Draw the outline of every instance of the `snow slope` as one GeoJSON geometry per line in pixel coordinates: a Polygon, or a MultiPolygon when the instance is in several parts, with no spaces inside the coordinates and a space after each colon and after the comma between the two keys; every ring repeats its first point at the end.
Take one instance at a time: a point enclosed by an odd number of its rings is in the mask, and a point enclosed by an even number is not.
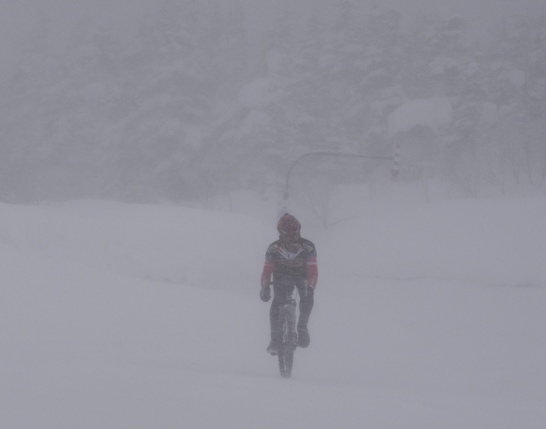
{"type": "Polygon", "coordinates": [[[166,206],[145,206],[98,202],[78,202],[54,206],[0,206],[0,250],[1,272],[0,426],[4,428],[325,428],[513,429],[542,429],[546,418],[546,335],[546,272],[543,262],[546,256],[546,200],[540,198],[497,201],[468,201],[402,205],[380,200],[355,203],[350,216],[312,237],[319,250],[320,275],[316,304],[310,325],[312,345],[296,354],[293,380],[279,378],[275,360],[265,353],[268,337],[268,306],[258,300],[258,281],[265,247],[276,237],[270,224],[247,216],[166,206]]]}

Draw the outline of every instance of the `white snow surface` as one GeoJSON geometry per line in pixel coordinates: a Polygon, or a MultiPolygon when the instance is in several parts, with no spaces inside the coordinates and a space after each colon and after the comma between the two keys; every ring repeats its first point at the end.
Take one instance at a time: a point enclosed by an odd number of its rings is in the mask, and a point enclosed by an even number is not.
{"type": "Polygon", "coordinates": [[[276,238],[275,226],[257,217],[168,206],[149,206],[89,201],[52,205],[22,206],[0,204],[0,249],[1,270],[0,428],[116,428],[243,428],[542,429],[546,420],[546,227],[546,199],[535,198],[402,204],[393,199],[346,203],[344,221],[338,194],[338,221],[326,230],[313,232],[319,255],[319,282],[310,326],[311,347],[296,351],[293,379],[280,378],[275,358],[267,356],[269,305],[258,300],[259,278],[266,246],[276,238]]]}

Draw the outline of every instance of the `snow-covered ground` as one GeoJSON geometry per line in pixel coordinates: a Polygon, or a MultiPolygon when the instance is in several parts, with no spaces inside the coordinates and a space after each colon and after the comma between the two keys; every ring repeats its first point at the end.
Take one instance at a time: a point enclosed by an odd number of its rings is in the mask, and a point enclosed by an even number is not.
{"type": "Polygon", "coordinates": [[[400,202],[396,198],[358,199],[338,193],[336,220],[326,231],[312,231],[319,253],[319,283],[310,328],[312,343],[308,349],[297,351],[293,379],[286,380],[279,377],[275,359],[264,352],[268,341],[268,306],[258,299],[258,283],[265,248],[276,236],[272,219],[168,206],[142,206],[92,201],[33,206],[0,205],[1,324],[0,375],[0,427],[8,429],[167,428],[225,428],[542,429],[546,420],[546,198],[448,201],[433,203],[400,202]]]}

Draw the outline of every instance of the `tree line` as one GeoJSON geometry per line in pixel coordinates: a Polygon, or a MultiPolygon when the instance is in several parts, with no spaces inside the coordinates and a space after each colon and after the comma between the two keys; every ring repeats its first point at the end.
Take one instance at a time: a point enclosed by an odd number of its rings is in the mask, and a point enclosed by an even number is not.
{"type": "MultiPolygon", "coordinates": [[[[22,201],[91,197],[112,198],[128,201],[194,201],[238,189],[281,192],[290,162],[307,152],[320,151],[387,156],[392,155],[394,141],[428,139],[435,174],[471,196],[486,186],[502,191],[520,182],[540,188],[546,182],[546,15],[506,19],[487,41],[474,39],[464,18],[423,18],[419,25],[404,26],[399,12],[377,7],[364,16],[354,13],[352,2],[340,2],[335,22],[326,24],[314,15],[303,21],[287,11],[259,40],[249,39],[241,9],[234,8],[230,14],[209,12],[203,17],[190,2],[163,1],[157,14],[145,18],[129,43],[105,28],[91,28],[73,35],[63,55],[50,53],[44,44],[48,29],[38,22],[10,77],[2,83],[0,130],[0,201],[22,201]],[[451,122],[440,130],[417,126],[401,136],[393,136],[388,123],[393,111],[411,100],[448,99],[453,112],[451,122]]],[[[324,182],[364,180],[361,172],[322,164],[316,168],[324,182]]]]}

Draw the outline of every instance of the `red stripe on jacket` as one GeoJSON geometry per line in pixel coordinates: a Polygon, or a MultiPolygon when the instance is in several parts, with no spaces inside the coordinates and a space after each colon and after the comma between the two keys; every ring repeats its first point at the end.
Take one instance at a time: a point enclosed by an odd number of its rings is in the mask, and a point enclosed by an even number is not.
{"type": "Polygon", "coordinates": [[[312,288],[313,289],[316,287],[318,278],[318,272],[317,259],[315,258],[311,258],[307,260],[307,278],[308,286],[312,288]]]}
{"type": "Polygon", "coordinates": [[[271,276],[273,271],[273,263],[270,261],[265,261],[261,278],[261,286],[262,288],[269,285],[271,280],[271,276]]]}

